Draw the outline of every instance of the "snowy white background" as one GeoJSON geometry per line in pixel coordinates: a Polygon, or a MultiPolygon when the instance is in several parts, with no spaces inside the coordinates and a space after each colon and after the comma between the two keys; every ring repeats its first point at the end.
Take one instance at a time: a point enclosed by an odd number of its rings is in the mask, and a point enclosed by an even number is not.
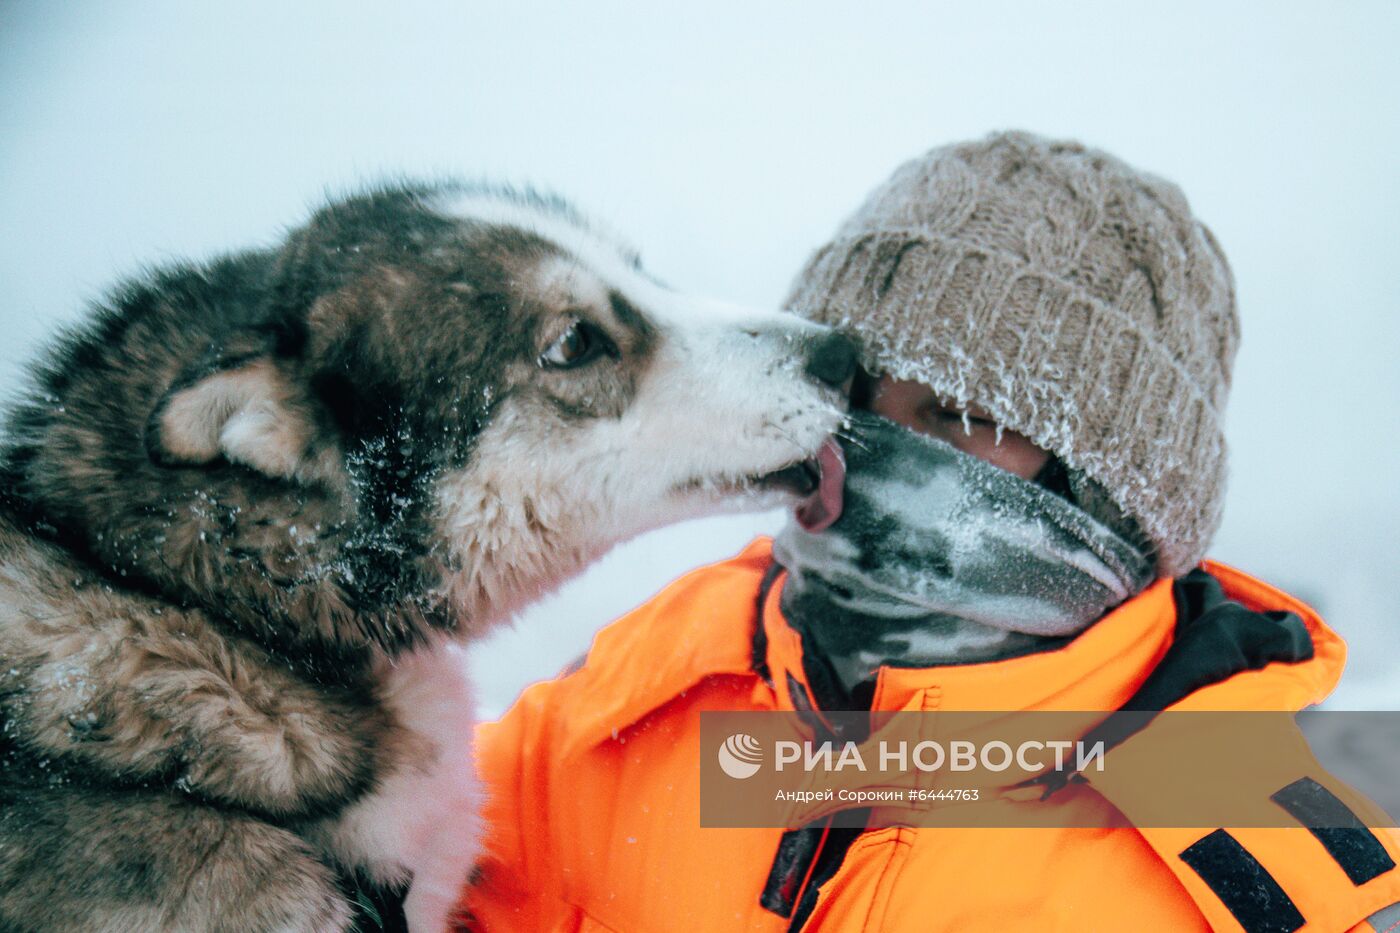
{"type": "MultiPolygon", "coordinates": [[[[679,287],[774,306],[803,259],[895,164],[934,145],[1010,126],[1085,139],[1179,182],[1225,246],[1237,275],[1244,335],[1228,422],[1235,459],[1226,517],[1214,554],[1311,599],[1352,642],[1351,667],[1333,706],[1400,709],[1397,600],[1400,575],[1400,301],[1400,170],[1400,3],[954,3],[568,3],[113,2],[86,4],[0,0],[0,392],[17,392],[25,359],[87,300],[144,264],[268,242],[303,216],[322,193],[385,174],[429,171],[535,182],[559,190],[639,243],[651,269],[679,287]]],[[[594,630],[687,568],[731,553],[781,515],[712,519],[656,533],[626,546],[477,652],[483,706],[499,711],[526,681],[549,675],[585,648],[594,630]]]]}

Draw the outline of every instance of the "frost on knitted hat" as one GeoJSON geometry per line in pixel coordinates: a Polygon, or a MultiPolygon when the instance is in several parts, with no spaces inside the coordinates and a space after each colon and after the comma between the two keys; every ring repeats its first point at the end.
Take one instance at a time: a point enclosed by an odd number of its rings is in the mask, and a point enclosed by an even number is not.
{"type": "Polygon", "coordinates": [[[1119,507],[1138,522],[1155,547],[1158,573],[1176,577],[1198,562],[1219,525],[1227,470],[1222,418],[1239,334],[1231,272],[1211,233],[1192,216],[1180,189],[1098,150],[1018,132],[940,148],[901,166],[809,261],[796,280],[785,305],[805,317],[847,328],[862,340],[868,369],[929,384],[945,402],[983,407],[998,423],[1032,440],[1099,484],[1119,507]]]}

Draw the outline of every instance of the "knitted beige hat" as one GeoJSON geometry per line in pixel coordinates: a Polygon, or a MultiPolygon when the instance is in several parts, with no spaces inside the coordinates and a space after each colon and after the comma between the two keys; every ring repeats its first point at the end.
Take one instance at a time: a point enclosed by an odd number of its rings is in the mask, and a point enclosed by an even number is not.
{"type": "Polygon", "coordinates": [[[850,329],[863,342],[867,369],[929,384],[945,402],[983,407],[999,424],[1024,435],[1100,485],[1117,506],[1136,521],[1155,548],[1158,573],[1177,577],[1199,561],[1220,522],[1227,469],[1222,420],[1239,333],[1231,271],[1210,232],[1194,218],[1180,189],[1098,150],[1018,132],[940,148],[901,166],[811,259],[794,284],[786,306],[804,316],[850,329]]]}

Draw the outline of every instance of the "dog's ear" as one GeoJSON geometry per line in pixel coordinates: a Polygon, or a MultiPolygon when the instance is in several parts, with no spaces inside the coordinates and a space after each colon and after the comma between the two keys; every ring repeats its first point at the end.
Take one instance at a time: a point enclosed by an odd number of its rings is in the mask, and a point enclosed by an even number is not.
{"type": "Polygon", "coordinates": [[[261,355],[205,369],[201,374],[178,381],[155,408],[147,424],[146,445],[151,458],[162,465],[203,465],[222,458],[278,479],[303,478],[308,468],[315,423],[311,405],[290,377],[269,356],[261,355]]]}

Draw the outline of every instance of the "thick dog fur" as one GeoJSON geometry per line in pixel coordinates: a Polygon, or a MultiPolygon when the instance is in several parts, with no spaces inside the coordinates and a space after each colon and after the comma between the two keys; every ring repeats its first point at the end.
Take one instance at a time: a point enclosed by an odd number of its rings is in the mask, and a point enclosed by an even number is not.
{"type": "Polygon", "coordinates": [[[567,578],[616,542],[662,522],[708,510],[755,486],[751,480],[811,456],[842,418],[838,390],[850,357],[829,333],[782,315],[747,312],[674,294],[646,276],[630,254],[589,229],[564,205],[534,197],[448,184],[382,189],[327,205],[277,247],[159,272],[125,287],[39,369],[37,392],[12,413],[5,442],[0,520],[0,929],[7,931],[342,931],[350,919],[337,877],[410,888],[406,908],[413,929],[438,930],[475,856],[478,835],[469,751],[471,700],[458,647],[567,578]]]}

